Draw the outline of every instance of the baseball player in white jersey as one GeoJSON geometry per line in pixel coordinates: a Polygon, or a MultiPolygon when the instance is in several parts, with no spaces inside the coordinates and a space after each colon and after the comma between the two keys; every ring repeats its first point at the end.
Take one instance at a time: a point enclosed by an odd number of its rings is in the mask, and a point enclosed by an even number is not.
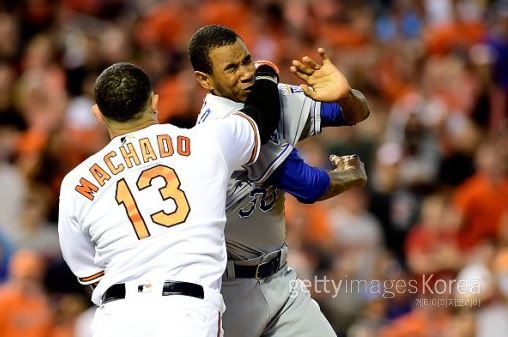
{"type": "Polygon", "coordinates": [[[105,70],[97,79],[94,91],[97,104],[93,110],[105,123],[112,138],[110,143],[75,168],[64,178],[61,188],[58,229],[63,257],[82,284],[95,286],[91,299],[99,307],[94,318],[92,330],[94,336],[217,336],[221,334],[221,315],[225,308],[219,290],[226,263],[226,253],[224,236],[226,187],[231,173],[242,166],[252,164],[257,159],[261,142],[266,142],[278,123],[280,113],[276,76],[271,68],[257,72],[259,78],[250,89],[252,99],[261,103],[251,105],[248,99],[246,107],[225,118],[188,130],[157,123],[156,116],[157,95],[153,94],[149,78],[142,70],[128,63],[118,63],[105,70]],[[202,161],[214,164],[203,167],[202,161]]]}
{"type": "MultiPolygon", "coordinates": [[[[322,65],[306,55],[301,61],[293,61],[292,71],[307,83],[301,87],[279,84],[281,104],[281,118],[277,129],[268,143],[263,145],[258,161],[244,170],[234,172],[229,184],[227,202],[226,240],[228,255],[228,264],[223,280],[222,292],[228,309],[223,317],[226,336],[237,337],[278,336],[285,337],[335,336],[335,333],[315,302],[307,292],[297,292],[297,296],[290,296],[292,286],[299,282],[294,271],[286,265],[287,246],[285,242],[284,191],[291,193],[303,202],[312,202],[334,196],[351,187],[364,185],[366,177],[363,165],[357,156],[330,157],[338,169],[327,172],[306,165],[293,147],[300,140],[320,133],[322,126],[352,125],[367,118],[370,112],[363,96],[360,92],[350,89],[346,79],[331,62],[324,50],[319,49],[323,61],[322,65]]],[[[246,94],[242,88],[253,80],[254,64],[247,48],[239,36],[224,26],[210,25],[199,29],[193,36],[189,44],[189,53],[197,81],[209,91],[197,120],[198,125],[206,124],[217,118],[223,118],[242,107],[246,94]]]]}

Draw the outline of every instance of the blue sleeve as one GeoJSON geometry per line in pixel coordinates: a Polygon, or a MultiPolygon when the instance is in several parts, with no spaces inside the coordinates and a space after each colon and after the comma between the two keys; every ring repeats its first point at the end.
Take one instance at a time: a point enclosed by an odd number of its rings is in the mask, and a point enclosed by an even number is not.
{"type": "Polygon", "coordinates": [[[321,127],[332,126],[348,126],[352,124],[346,122],[343,116],[342,109],[338,103],[321,103],[320,113],[321,121],[321,127]]]}
{"type": "Polygon", "coordinates": [[[273,185],[289,193],[298,199],[301,203],[313,203],[319,199],[327,190],[330,184],[330,178],[327,172],[319,168],[312,167],[303,161],[295,148],[271,176],[270,181],[273,185]]]}

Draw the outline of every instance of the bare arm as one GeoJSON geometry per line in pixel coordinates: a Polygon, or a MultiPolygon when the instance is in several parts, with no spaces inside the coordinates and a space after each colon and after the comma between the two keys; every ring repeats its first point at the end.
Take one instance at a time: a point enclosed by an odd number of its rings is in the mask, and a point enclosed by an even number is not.
{"type": "Polygon", "coordinates": [[[321,196],[319,200],[325,200],[340,194],[353,187],[359,187],[364,186],[367,180],[367,177],[363,163],[357,155],[343,156],[340,157],[335,155],[331,155],[330,160],[336,167],[336,169],[327,172],[330,178],[330,184],[326,192],[321,196]]]}
{"type": "Polygon", "coordinates": [[[355,124],[364,120],[370,115],[370,110],[368,106],[364,95],[360,91],[355,89],[351,89],[349,93],[338,99],[338,103],[342,109],[342,114],[345,121],[349,124],[355,124]]]}

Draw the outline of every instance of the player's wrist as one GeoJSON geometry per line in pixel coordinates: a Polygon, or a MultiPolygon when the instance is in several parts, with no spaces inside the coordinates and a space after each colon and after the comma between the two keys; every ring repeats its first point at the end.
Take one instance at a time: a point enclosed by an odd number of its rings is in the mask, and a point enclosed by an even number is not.
{"type": "Polygon", "coordinates": [[[338,104],[347,104],[351,102],[354,98],[353,92],[351,87],[347,87],[349,88],[341,95],[337,101],[338,104]]]}

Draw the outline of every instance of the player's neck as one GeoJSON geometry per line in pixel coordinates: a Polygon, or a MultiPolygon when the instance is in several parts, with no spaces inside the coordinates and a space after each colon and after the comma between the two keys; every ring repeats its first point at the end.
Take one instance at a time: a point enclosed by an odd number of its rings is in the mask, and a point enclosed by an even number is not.
{"type": "Polygon", "coordinates": [[[140,130],[155,124],[158,124],[155,114],[151,114],[143,118],[134,121],[130,121],[126,123],[118,123],[112,122],[108,123],[108,129],[110,136],[112,139],[119,136],[140,130]]]}

